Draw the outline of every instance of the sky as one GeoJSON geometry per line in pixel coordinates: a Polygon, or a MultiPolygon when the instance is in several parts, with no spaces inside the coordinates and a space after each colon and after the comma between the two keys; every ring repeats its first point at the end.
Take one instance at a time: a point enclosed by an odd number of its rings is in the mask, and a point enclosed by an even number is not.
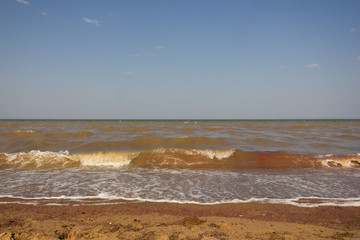
{"type": "Polygon", "coordinates": [[[360,118],[360,1],[356,0],[235,0],[51,0],[0,0],[0,119],[293,119],[360,118]]]}

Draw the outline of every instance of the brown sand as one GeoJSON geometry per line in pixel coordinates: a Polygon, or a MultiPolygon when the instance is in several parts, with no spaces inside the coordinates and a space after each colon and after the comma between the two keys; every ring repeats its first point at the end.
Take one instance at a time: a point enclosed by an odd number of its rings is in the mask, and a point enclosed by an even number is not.
{"type": "Polygon", "coordinates": [[[243,203],[236,204],[202,205],[166,203],[115,202],[111,205],[81,205],[77,202],[66,201],[58,201],[57,204],[67,204],[59,206],[49,205],[45,201],[37,205],[13,204],[0,204],[0,239],[151,239],[167,240],[186,239],[267,239],[271,240],[288,239],[360,239],[360,207],[324,207],[306,208],[277,204],[243,203]]]}

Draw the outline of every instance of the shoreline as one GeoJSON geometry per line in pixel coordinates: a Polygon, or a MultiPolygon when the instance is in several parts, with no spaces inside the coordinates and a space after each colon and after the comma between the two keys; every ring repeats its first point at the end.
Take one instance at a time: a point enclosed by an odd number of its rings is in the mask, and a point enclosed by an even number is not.
{"type": "MultiPolygon", "coordinates": [[[[59,200],[53,205],[46,205],[47,201],[41,200],[39,205],[18,204],[14,203],[0,205],[0,239],[166,239],[295,239],[322,239],[326,238],[337,239],[349,239],[360,238],[360,207],[340,207],[336,206],[306,207],[300,207],[284,204],[252,203],[230,203],[211,205],[202,205],[192,204],[116,201],[108,205],[78,205],[79,201],[59,200]]],[[[5,198],[0,198],[1,203],[5,198]]]]}

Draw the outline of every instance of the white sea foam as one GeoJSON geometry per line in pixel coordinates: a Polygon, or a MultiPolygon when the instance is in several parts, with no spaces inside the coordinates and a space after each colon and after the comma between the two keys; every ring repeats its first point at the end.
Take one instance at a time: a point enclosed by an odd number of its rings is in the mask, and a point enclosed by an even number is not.
{"type": "Polygon", "coordinates": [[[18,130],[12,133],[21,134],[29,134],[37,132],[33,130],[18,130]]]}
{"type": "Polygon", "coordinates": [[[68,203],[64,204],[58,203],[48,203],[45,205],[52,206],[68,206],[69,204],[68,203]]]}
{"type": "MultiPolygon", "coordinates": [[[[299,207],[314,207],[329,206],[352,207],[360,207],[360,198],[330,198],[308,197],[301,197],[288,199],[268,198],[260,198],[238,199],[224,201],[202,202],[187,200],[163,199],[155,199],[135,197],[132,198],[128,197],[121,197],[113,196],[107,193],[101,193],[96,196],[68,196],[52,197],[30,198],[10,196],[5,197],[0,195],[0,198],[10,198],[9,201],[2,201],[0,204],[15,204],[38,205],[40,201],[45,200],[49,201],[64,200],[76,201],[79,203],[72,205],[110,205],[125,204],[131,202],[142,202],[165,203],[187,204],[206,205],[232,204],[233,203],[249,203],[254,202],[272,204],[282,204],[291,205],[299,207]],[[16,201],[13,199],[19,199],[16,201]]],[[[63,206],[68,206],[70,203],[65,203],[49,202],[44,205],[63,206]]]]}
{"type": "MultiPolygon", "coordinates": [[[[256,202],[290,204],[304,207],[327,206],[360,206],[360,185],[358,180],[360,176],[360,171],[356,169],[345,171],[326,169],[292,169],[282,170],[254,169],[237,171],[217,170],[177,169],[155,168],[121,168],[116,170],[109,168],[85,168],[46,169],[26,171],[15,169],[0,169],[0,197],[17,198],[10,201],[20,201],[20,199],[28,199],[23,202],[35,202],[42,199],[47,200],[43,204],[55,202],[62,203],[67,200],[80,204],[105,204],[111,201],[139,201],[200,204],[207,205],[242,202],[256,202]]],[[[3,198],[1,202],[7,202],[3,198]]]]}
{"type": "Polygon", "coordinates": [[[194,149],[196,150],[186,150],[186,153],[189,155],[202,155],[207,157],[208,158],[213,159],[215,158],[220,160],[223,159],[231,157],[235,152],[235,149],[223,150],[198,150],[194,149]]]}
{"type": "Polygon", "coordinates": [[[129,165],[131,161],[139,155],[139,152],[109,152],[107,153],[103,152],[99,152],[97,153],[81,154],[77,154],[78,159],[79,158],[82,165],[85,166],[99,167],[103,166],[120,168],[129,165]]]}
{"type": "Polygon", "coordinates": [[[28,205],[33,205],[35,206],[39,204],[38,202],[28,202],[14,201],[11,201],[7,202],[0,202],[0,206],[2,204],[13,204],[28,205]]]}
{"type": "Polygon", "coordinates": [[[235,152],[237,150],[233,149],[218,150],[204,149],[180,149],[176,148],[168,149],[164,148],[160,148],[154,150],[155,153],[162,154],[170,153],[177,154],[184,154],[189,156],[193,156],[200,155],[210,159],[217,159],[219,160],[231,157],[235,152]]]}
{"type": "Polygon", "coordinates": [[[336,166],[340,167],[349,168],[357,167],[359,164],[359,159],[323,159],[325,160],[321,160],[321,165],[324,167],[331,167],[336,166]]]}
{"type": "Polygon", "coordinates": [[[63,151],[57,152],[45,151],[33,150],[27,153],[25,152],[13,153],[5,153],[3,154],[7,157],[7,161],[9,164],[18,165],[24,167],[28,165],[35,165],[35,167],[39,168],[45,165],[50,165],[48,164],[59,166],[64,166],[71,158],[68,151],[63,151]]]}
{"type": "Polygon", "coordinates": [[[345,154],[341,155],[329,154],[321,154],[316,156],[316,158],[318,158],[320,162],[323,167],[339,167],[350,168],[359,167],[360,165],[360,153],[356,153],[354,154],[345,154]]]}

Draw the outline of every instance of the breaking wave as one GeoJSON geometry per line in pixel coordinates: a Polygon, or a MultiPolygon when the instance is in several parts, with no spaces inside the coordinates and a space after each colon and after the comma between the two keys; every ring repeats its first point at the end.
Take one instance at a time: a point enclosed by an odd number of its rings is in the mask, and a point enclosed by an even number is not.
{"type": "Polygon", "coordinates": [[[174,168],[197,169],[223,169],[232,170],[248,168],[321,168],[326,167],[335,168],[360,168],[360,153],[350,154],[301,154],[285,152],[250,152],[233,149],[192,149],[170,148],[157,148],[157,149],[141,151],[116,151],[108,152],[76,153],[72,154],[67,151],[57,152],[33,150],[29,152],[7,153],[0,153],[0,168],[19,168],[36,169],[88,167],[99,167],[128,168],[138,167],[145,168],[174,168]]]}

